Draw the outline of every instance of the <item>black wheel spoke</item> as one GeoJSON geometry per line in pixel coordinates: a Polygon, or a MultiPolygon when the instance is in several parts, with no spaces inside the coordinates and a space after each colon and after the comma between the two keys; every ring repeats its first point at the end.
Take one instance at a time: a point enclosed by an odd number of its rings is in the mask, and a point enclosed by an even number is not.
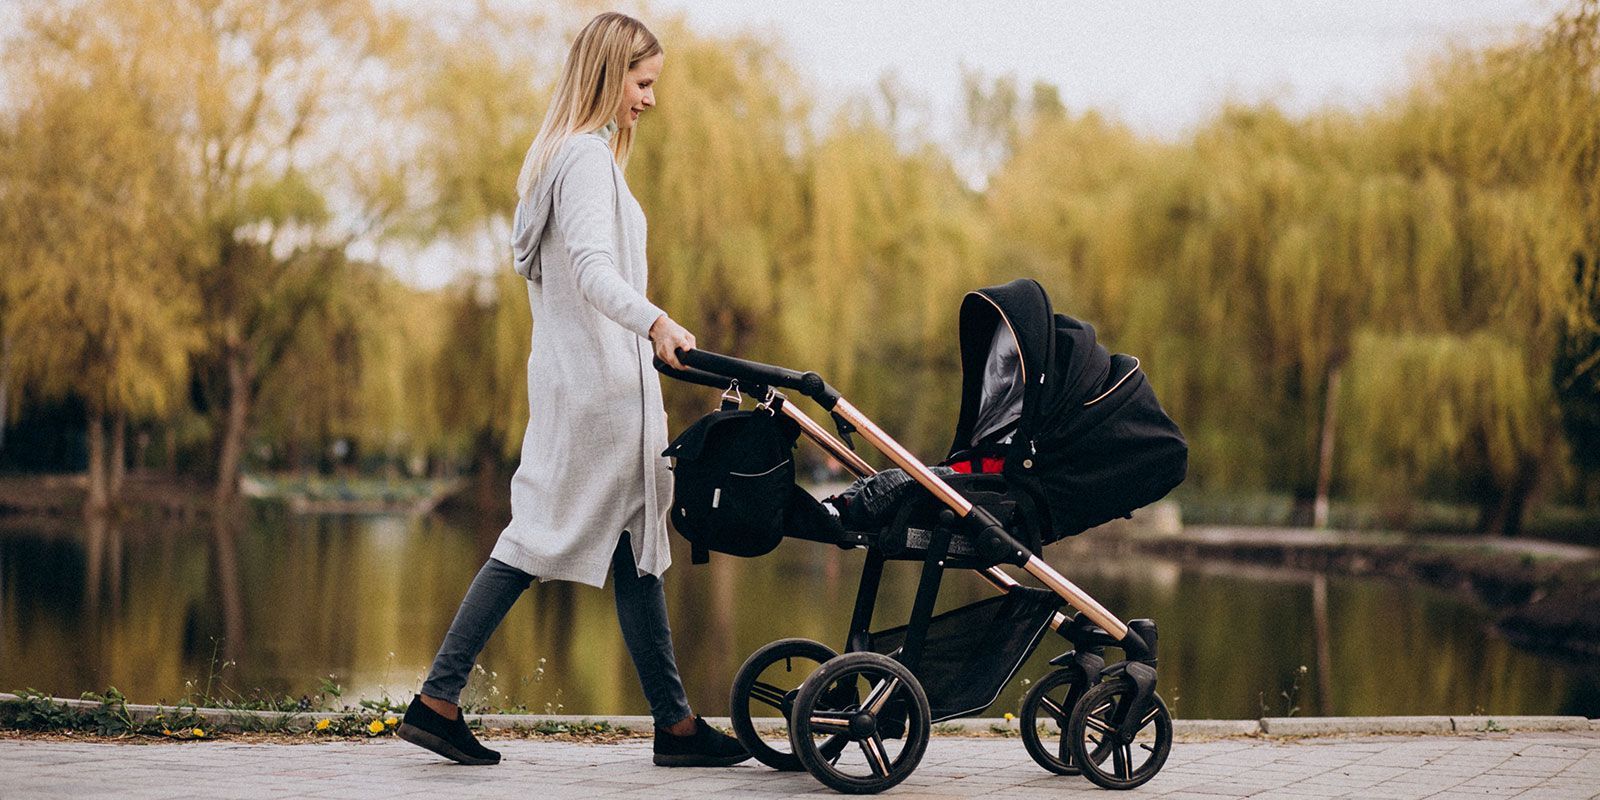
{"type": "Polygon", "coordinates": [[[1070,745],[1068,733],[1064,725],[1059,735],[1057,754],[1060,761],[1064,764],[1070,765],[1073,762],[1070,754],[1070,745]]]}
{"type": "Polygon", "coordinates": [[[1040,696],[1040,704],[1050,715],[1055,720],[1059,726],[1064,728],[1066,712],[1054,701],[1046,696],[1040,696]]]}
{"type": "Polygon", "coordinates": [[[874,775],[880,778],[888,776],[890,771],[890,759],[882,739],[878,734],[874,734],[860,742],[861,747],[865,754],[869,766],[872,770],[874,775]]]}
{"type": "Polygon", "coordinates": [[[787,692],[780,688],[764,682],[757,681],[751,688],[749,692],[750,698],[781,711],[787,692]]]}
{"type": "Polygon", "coordinates": [[[901,682],[898,678],[891,677],[875,686],[863,705],[866,711],[873,714],[879,714],[888,700],[899,687],[901,682]]]}
{"type": "Polygon", "coordinates": [[[1115,772],[1118,778],[1125,780],[1129,778],[1131,773],[1131,748],[1126,744],[1121,744],[1116,747],[1113,753],[1114,767],[1115,772]]]}
{"type": "Polygon", "coordinates": [[[809,724],[812,732],[834,734],[848,734],[850,721],[847,717],[824,714],[816,714],[809,718],[809,724]]]}
{"type": "Polygon", "coordinates": [[[849,741],[848,737],[842,734],[834,734],[817,747],[819,751],[830,765],[837,763],[849,741]]]}

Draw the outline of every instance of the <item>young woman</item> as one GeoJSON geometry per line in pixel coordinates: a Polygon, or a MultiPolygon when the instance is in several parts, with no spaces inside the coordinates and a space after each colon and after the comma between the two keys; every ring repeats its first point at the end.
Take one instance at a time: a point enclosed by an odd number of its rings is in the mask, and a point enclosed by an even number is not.
{"type": "Polygon", "coordinates": [[[670,563],[666,526],[672,479],[660,454],[667,444],[666,416],[650,351],[678,367],[677,349],[693,349],[695,337],[646,299],[645,217],[622,176],[640,115],[655,104],[654,87],[664,63],[660,43],[640,22],[624,15],[606,12],[593,19],[573,42],[545,119],[526,157],[516,186],[520,199],[513,224],[515,267],[528,281],[534,324],[528,375],[530,417],[512,490],[512,520],[471,585],[424,682],[398,730],[400,737],[464,764],[497,764],[500,754],[482,746],[469,731],[456,704],[477,656],[513,603],[534,579],[575,581],[601,587],[611,571],[620,627],[656,723],[654,762],[662,766],[727,766],[749,757],[737,741],[714,730],[691,711],[676,667],[660,576],[670,563]]]}

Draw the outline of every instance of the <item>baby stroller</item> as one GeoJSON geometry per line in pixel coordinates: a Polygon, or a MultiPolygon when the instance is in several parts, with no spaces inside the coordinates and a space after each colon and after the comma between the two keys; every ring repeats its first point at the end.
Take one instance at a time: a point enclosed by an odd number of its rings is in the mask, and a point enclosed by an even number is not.
{"type": "Polygon", "coordinates": [[[816,375],[698,350],[681,354],[682,371],[655,360],[656,369],[673,378],[724,390],[724,407],[697,423],[669,447],[678,475],[672,516],[701,559],[705,550],[760,556],[785,536],[867,551],[844,653],[807,639],[776,640],[755,652],[738,672],[731,691],[732,725],[740,741],[763,763],[779,770],[804,770],[840,793],[877,793],[900,783],[917,767],[934,724],[987,709],[1051,629],[1073,647],[1050,662],[1056,669],[1028,689],[1019,716],[1021,738],[1033,760],[1052,773],[1085,776],[1103,788],[1130,789],[1149,781],[1162,767],[1171,748],[1171,717],[1157,693],[1157,626],[1149,619],[1121,620],[1039,557],[1044,545],[1118,517],[1165,495],[1185,477],[1187,447],[1178,429],[1160,408],[1135,358],[1107,353],[1087,324],[1053,312],[1042,286],[1029,279],[968,293],[959,312],[963,402],[951,451],[937,475],[816,375]],[[856,432],[917,484],[873,530],[853,530],[794,483],[789,449],[802,433],[858,476],[871,480],[875,470],[853,451],[849,435],[856,432]],[[908,624],[876,632],[870,629],[885,563],[894,560],[921,562],[920,576],[908,624]],[[972,570],[992,584],[1000,595],[936,615],[933,610],[943,574],[948,569],[972,570]],[[828,410],[838,428],[838,438],[789,403],[779,389],[795,390],[828,410]],[[775,710],[788,722],[788,750],[760,738],[754,718],[775,710]],[[1019,567],[1043,587],[1025,586],[1001,566],[1019,567]],[[736,410],[742,392],[762,399],[754,411],[736,410]],[[1121,649],[1124,659],[1106,664],[1106,647],[1121,649]],[[783,446],[763,446],[775,429],[783,446]]]}

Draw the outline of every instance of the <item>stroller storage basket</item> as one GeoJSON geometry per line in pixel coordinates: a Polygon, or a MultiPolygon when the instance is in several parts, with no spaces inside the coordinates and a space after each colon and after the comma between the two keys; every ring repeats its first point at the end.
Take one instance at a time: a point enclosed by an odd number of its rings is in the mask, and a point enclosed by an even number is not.
{"type": "MultiPolygon", "coordinates": [[[[1044,590],[1018,589],[1003,595],[976,602],[930,618],[924,651],[914,672],[926,691],[934,723],[975,713],[989,707],[1037,645],[1062,601],[1044,590]]],[[[907,627],[900,626],[871,634],[871,649],[877,652],[890,655],[902,646],[907,627]]]]}

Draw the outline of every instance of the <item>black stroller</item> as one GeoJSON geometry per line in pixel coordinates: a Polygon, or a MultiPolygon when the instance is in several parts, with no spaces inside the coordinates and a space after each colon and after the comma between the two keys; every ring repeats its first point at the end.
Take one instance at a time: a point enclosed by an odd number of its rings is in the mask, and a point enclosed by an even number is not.
{"type": "Polygon", "coordinates": [[[1084,776],[1107,789],[1131,789],[1153,778],[1168,757],[1172,735],[1171,717],[1156,692],[1156,624],[1145,618],[1125,623],[1039,557],[1044,545],[1118,517],[1163,496],[1185,477],[1187,447],[1177,428],[1161,409],[1135,358],[1107,353],[1087,324],[1053,313],[1043,287],[1030,279],[968,293],[961,307],[962,406],[950,455],[936,475],[816,375],[700,351],[682,353],[685,371],[655,361],[658,371],[677,379],[763,399],[753,413],[725,400],[722,415],[764,415],[794,432],[776,453],[737,439],[723,450],[746,458],[784,458],[801,432],[861,478],[876,473],[846,442],[857,432],[917,483],[879,527],[853,531],[793,483],[792,462],[761,470],[719,467],[728,481],[684,481],[685,460],[700,453],[706,431],[697,431],[694,452],[673,443],[680,476],[673,521],[697,547],[756,556],[776,545],[715,539],[722,519],[766,520],[776,534],[867,551],[844,655],[810,639],[783,639],[757,650],[737,673],[731,692],[731,720],[738,738],[761,762],[780,770],[805,769],[830,788],[847,793],[876,793],[896,785],[914,771],[925,751],[933,724],[987,709],[1051,629],[1073,645],[1027,692],[1019,716],[1021,738],[1034,761],[1055,774],[1084,776]],[[870,630],[884,566],[890,559],[921,562],[920,578],[908,624],[885,630],[870,630]],[[976,570],[1000,595],[934,616],[942,573],[951,568],[976,570]],[[830,412],[839,430],[838,439],[789,403],[779,389],[797,390],[830,412]],[[759,737],[754,720],[775,710],[788,722],[788,751],[759,737]],[[759,476],[778,480],[739,498],[739,482],[759,476]],[[1023,586],[1001,568],[1005,564],[1024,570],[1044,587],[1023,586]],[[1108,665],[1103,655],[1107,646],[1121,649],[1125,659],[1108,665]],[[686,505],[696,505],[697,525],[687,525],[686,505]],[[683,495],[714,491],[707,503],[683,495]]]}

